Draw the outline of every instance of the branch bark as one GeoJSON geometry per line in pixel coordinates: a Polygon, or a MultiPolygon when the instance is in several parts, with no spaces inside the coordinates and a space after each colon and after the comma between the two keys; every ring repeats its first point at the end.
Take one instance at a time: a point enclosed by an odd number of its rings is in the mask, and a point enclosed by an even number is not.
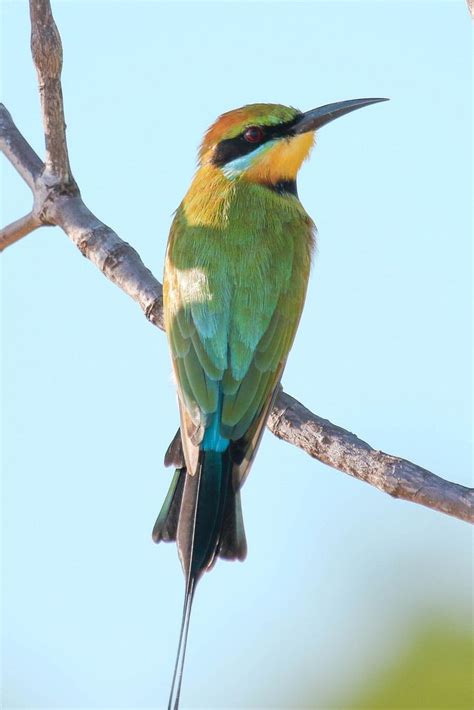
{"type": "Polygon", "coordinates": [[[41,226],[41,222],[32,211],[30,213],[10,224],[0,230],[0,251],[14,243],[41,226]]]}
{"type": "MultiPolygon", "coordinates": [[[[37,69],[45,135],[46,155],[44,164],[19,132],[6,108],[0,104],[0,149],[31,188],[34,196],[34,206],[30,214],[4,229],[0,249],[13,243],[41,224],[60,226],[82,253],[100,269],[102,273],[137,302],[150,322],[164,330],[162,288],[160,283],[143,263],[137,252],[91,212],[84,203],[70,169],[66,139],[61,85],[62,49],[59,33],[53,19],[49,0],[29,0],[32,26],[32,54],[37,69]]],[[[351,433],[314,414],[289,395],[281,391],[269,419],[268,427],[277,437],[300,448],[313,457],[326,464],[372,485],[394,497],[417,503],[468,522],[474,522],[474,490],[446,480],[406,460],[377,451],[351,433]]]]}
{"type": "MultiPolygon", "coordinates": [[[[161,284],[144,264],[135,249],[120,239],[114,231],[98,219],[84,204],[77,186],[68,182],[64,184],[54,179],[54,175],[45,173],[43,163],[17,129],[10,114],[4,106],[0,103],[0,149],[15,167],[28,184],[31,184],[35,199],[35,205],[32,212],[40,224],[56,225],[62,228],[82,253],[100,269],[102,273],[137,302],[150,322],[164,330],[162,288],[161,284]]],[[[27,234],[17,233],[16,239],[9,240],[10,225],[0,237],[0,250],[27,234]]]]}
{"type": "Polygon", "coordinates": [[[34,193],[36,180],[40,177],[44,168],[43,162],[31,147],[16,127],[9,113],[3,104],[0,104],[0,149],[34,193]]]}
{"type": "Polygon", "coordinates": [[[282,391],[277,399],[269,419],[268,427],[275,436],[300,448],[314,458],[357,479],[364,481],[395,498],[411,501],[458,518],[467,522],[473,522],[474,490],[446,480],[417,465],[406,460],[374,449],[355,435],[314,414],[298,401],[286,393],[282,391]]]}
{"type": "Polygon", "coordinates": [[[64,115],[61,76],[63,57],[61,38],[53,17],[49,0],[30,0],[31,38],[31,48],[33,59],[37,72],[46,146],[44,180],[51,176],[53,182],[63,185],[74,185],[70,167],[66,139],[66,127],[64,115]]]}

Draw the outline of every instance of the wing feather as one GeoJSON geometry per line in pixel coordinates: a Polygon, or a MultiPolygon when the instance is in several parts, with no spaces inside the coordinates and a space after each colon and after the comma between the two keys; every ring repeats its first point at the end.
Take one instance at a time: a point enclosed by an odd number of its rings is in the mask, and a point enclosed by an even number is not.
{"type": "Polygon", "coordinates": [[[194,348],[190,348],[186,356],[182,358],[189,384],[191,389],[191,397],[197,404],[203,414],[212,414],[217,410],[218,396],[218,388],[217,383],[209,378],[200,363],[194,348]]]}
{"type": "Polygon", "coordinates": [[[191,337],[193,347],[200,364],[206,375],[210,379],[216,381],[221,381],[224,369],[219,367],[215,364],[215,360],[211,358],[204,342],[200,338],[196,330],[194,330],[191,337]]]}
{"type": "Polygon", "coordinates": [[[170,236],[165,273],[165,316],[180,405],[183,448],[189,472],[193,474],[206,429],[217,425],[216,436],[228,440],[235,459],[233,478],[236,491],[244,480],[263,432],[298,324],[304,300],[309,270],[312,241],[312,224],[298,204],[291,202],[288,206],[287,221],[274,217],[273,208],[259,215],[262,220],[257,244],[251,224],[256,215],[251,212],[248,229],[243,223],[247,210],[239,214],[239,220],[234,219],[232,228],[213,231],[210,227],[190,226],[183,211],[178,211],[170,236]]]}
{"type": "Polygon", "coordinates": [[[252,362],[246,374],[242,380],[237,391],[232,395],[224,395],[223,401],[222,418],[222,425],[231,428],[237,424],[242,418],[249,408],[249,404],[253,399],[255,393],[258,389],[262,378],[262,372],[258,370],[252,362]]]}

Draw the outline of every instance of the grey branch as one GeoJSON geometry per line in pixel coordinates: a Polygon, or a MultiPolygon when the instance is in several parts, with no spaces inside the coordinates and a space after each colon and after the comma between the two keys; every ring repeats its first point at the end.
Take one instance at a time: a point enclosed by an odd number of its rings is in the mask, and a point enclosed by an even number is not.
{"type": "MultiPolygon", "coordinates": [[[[42,224],[56,225],[62,228],[83,254],[89,259],[114,283],[137,302],[150,322],[164,330],[162,287],[132,247],[120,239],[116,233],[93,215],[81,199],[79,190],[72,177],[68,158],[60,77],[62,65],[62,49],[60,37],[52,16],[49,0],[29,0],[32,25],[32,51],[38,74],[46,144],[46,156],[44,165],[18,131],[5,107],[0,104],[0,148],[33,191],[34,205],[31,214],[17,221],[4,230],[0,248],[7,246],[42,224]]],[[[474,490],[446,480],[408,461],[375,450],[351,433],[312,413],[300,403],[281,391],[269,419],[268,427],[276,436],[300,448],[313,457],[326,464],[372,485],[394,497],[414,502],[465,521],[473,522],[474,490]]]]}
{"type": "Polygon", "coordinates": [[[31,36],[31,48],[33,59],[37,72],[44,130],[46,151],[45,160],[45,178],[51,177],[53,181],[63,185],[74,185],[68,157],[61,79],[63,58],[61,38],[53,17],[49,0],[30,0],[31,36]]]}
{"type": "Polygon", "coordinates": [[[409,461],[375,450],[355,435],[314,414],[295,399],[282,391],[274,406],[269,419],[268,426],[275,436],[300,448],[314,458],[330,466],[368,483],[393,497],[417,503],[468,522],[473,522],[474,490],[448,481],[409,461]]]}
{"type": "MultiPolygon", "coordinates": [[[[93,215],[82,200],[77,186],[70,183],[63,185],[54,179],[54,175],[43,173],[44,165],[17,129],[7,109],[0,103],[0,148],[29,185],[31,184],[35,198],[32,218],[39,224],[57,225],[62,228],[83,254],[95,264],[106,276],[139,304],[148,319],[155,325],[164,330],[162,307],[162,287],[160,283],[143,263],[135,249],[120,239],[116,233],[93,215]]],[[[14,228],[24,221],[19,220],[0,232],[0,251],[29,232],[14,228]]]]}
{"type": "Polygon", "coordinates": [[[41,226],[41,222],[33,212],[30,213],[1,229],[0,230],[0,251],[14,243],[36,229],[41,226]]]}
{"type": "Polygon", "coordinates": [[[0,103],[0,148],[3,153],[34,193],[36,181],[41,175],[44,168],[43,162],[27,142],[14,124],[10,115],[6,108],[0,103]]]}

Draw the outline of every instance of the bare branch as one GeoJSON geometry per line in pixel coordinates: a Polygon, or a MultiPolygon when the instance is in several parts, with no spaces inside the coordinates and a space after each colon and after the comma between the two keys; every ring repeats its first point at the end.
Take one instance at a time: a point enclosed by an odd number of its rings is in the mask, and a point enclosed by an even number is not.
{"type": "Polygon", "coordinates": [[[0,230],[0,252],[4,249],[22,238],[42,225],[42,223],[33,212],[31,212],[13,223],[0,230]]]}
{"type": "MultiPolygon", "coordinates": [[[[10,114],[4,106],[0,103],[0,149],[18,170],[21,175],[32,176],[32,185],[35,196],[35,208],[33,212],[40,224],[59,225],[77,246],[83,255],[89,259],[113,282],[138,303],[150,322],[163,330],[164,324],[162,309],[162,285],[144,264],[135,249],[120,239],[116,233],[102,222],[86,207],[76,186],[69,192],[67,188],[54,182],[50,185],[50,178],[45,179],[42,170],[43,166],[40,159],[17,129],[10,114]]],[[[5,248],[16,240],[5,240],[0,249],[5,248]]],[[[23,220],[19,220],[13,224],[18,225],[23,220]]],[[[10,230],[13,225],[4,229],[10,230]]]]}
{"type": "MultiPolygon", "coordinates": [[[[0,104],[0,148],[34,192],[35,202],[33,212],[4,230],[11,243],[25,234],[40,223],[60,226],[84,255],[94,263],[106,276],[139,304],[148,319],[159,328],[164,329],[162,286],[145,265],[136,251],[90,212],[82,200],[71,173],[67,151],[60,76],[62,61],[61,40],[52,16],[49,0],[30,0],[33,57],[38,71],[46,140],[46,168],[17,129],[8,112],[0,104]]],[[[289,395],[281,392],[270,416],[268,427],[278,437],[297,446],[320,461],[374,486],[394,497],[405,499],[464,520],[474,522],[473,510],[474,490],[445,480],[410,462],[375,450],[351,433],[315,415],[289,395]]]]}
{"type": "Polygon", "coordinates": [[[62,63],[63,59],[61,38],[53,17],[49,0],[30,0],[31,36],[31,50],[37,72],[44,128],[46,149],[45,164],[45,176],[51,175],[57,183],[65,185],[73,182],[69,161],[67,149],[61,80],[62,63]]]}
{"type": "Polygon", "coordinates": [[[164,331],[162,285],[144,264],[136,250],[127,243],[121,240],[115,232],[95,217],[86,206],[79,195],[73,196],[59,194],[48,202],[46,215],[48,220],[61,227],[83,254],[95,264],[104,274],[108,278],[138,303],[149,321],[164,331]]]}
{"type": "Polygon", "coordinates": [[[41,160],[22,135],[14,124],[10,114],[4,105],[0,103],[0,149],[25,181],[33,192],[35,188],[35,183],[42,173],[44,166],[41,160]]]}
{"type": "Polygon", "coordinates": [[[299,402],[288,394],[281,392],[275,404],[269,419],[268,428],[279,438],[300,448],[314,458],[328,465],[374,486],[393,497],[417,503],[468,522],[474,522],[474,490],[446,480],[406,460],[373,449],[366,443],[353,434],[312,413],[299,402]]]}

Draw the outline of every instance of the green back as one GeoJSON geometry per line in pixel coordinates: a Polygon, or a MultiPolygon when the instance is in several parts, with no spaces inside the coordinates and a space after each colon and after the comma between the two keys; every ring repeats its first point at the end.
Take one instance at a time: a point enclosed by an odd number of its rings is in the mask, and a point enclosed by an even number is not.
{"type": "Polygon", "coordinates": [[[266,187],[239,181],[230,194],[220,223],[216,226],[189,224],[185,202],[178,209],[171,229],[165,273],[165,310],[168,335],[185,427],[184,436],[192,437],[194,445],[221,450],[229,443],[261,429],[273,392],[278,383],[299,322],[306,292],[313,241],[313,224],[294,195],[281,195],[266,187]]]}

